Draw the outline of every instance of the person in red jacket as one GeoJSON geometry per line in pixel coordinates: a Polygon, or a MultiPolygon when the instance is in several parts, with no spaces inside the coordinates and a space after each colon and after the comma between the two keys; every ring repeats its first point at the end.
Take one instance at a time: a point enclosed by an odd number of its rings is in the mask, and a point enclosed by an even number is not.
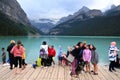
{"type": "Polygon", "coordinates": [[[52,65],[52,61],[54,65],[55,63],[53,59],[54,56],[55,58],[56,54],[56,50],[55,50],[53,45],[50,47],[49,45],[48,52],[48,57],[50,62],[49,63],[50,67],[52,65]]]}

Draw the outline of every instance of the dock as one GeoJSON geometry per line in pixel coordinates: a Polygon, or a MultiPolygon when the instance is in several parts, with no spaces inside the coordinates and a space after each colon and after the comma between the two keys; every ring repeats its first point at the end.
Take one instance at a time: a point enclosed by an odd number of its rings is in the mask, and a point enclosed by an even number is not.
{"type": "Polygon", "coordinates": [[[36,69],[32,68],[32,65],[28,64],[24,70],[23,70],[21,74],[16,74],[15,76],[14,71],[15,70],[11,70],[10,71],[9,66],[4,66],[4,68],[1,64],[0,67],[0,80],[120,80],[120,69],[116,69],[116,72],[109,72],[108,70],[108,66],[99,66],[99,68],[98,75],[94,75],[91,73],[92,74],[83,72],[81,74],[80,73],[78,78],[76,78],[72,77],[71,79],[70,72],[70,67],[66,66],[65,67],[56,65],[53,68],[53,66],[45,68],[37,67],[36,69]]]}

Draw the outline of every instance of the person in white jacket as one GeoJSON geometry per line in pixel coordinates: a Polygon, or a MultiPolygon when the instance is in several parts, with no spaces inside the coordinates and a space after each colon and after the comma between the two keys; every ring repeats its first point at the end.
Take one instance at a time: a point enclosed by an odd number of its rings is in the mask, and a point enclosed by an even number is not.
{"type": "Polygon", "coordinates": [[[46,54],[48,54],[48,46],[46,41],[43,41],[41,47],[40,45],[40,49],[44,49],[46,54]]]}
{"type": "Polygon", "coordinates": [[[40,47],[40,56],[42,60],[41,59],[41,64],[46,67],[47,65],[48,52],[48,46],[46,41],[43,41],[42,45],[40,47]],[[43,52],[43,54],[41,54],[41,49],[43,52]]]}

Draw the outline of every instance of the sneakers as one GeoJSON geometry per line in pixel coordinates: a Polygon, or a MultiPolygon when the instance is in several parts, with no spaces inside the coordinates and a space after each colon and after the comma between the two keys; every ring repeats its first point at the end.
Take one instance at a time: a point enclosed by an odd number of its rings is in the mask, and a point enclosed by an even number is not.
{"type": "Polygon", "coordinates": [[[108,71],[112,72],[114,71],[110,70],[108,71]]]}
{"type": "Polygon", "coordinates": [[[115,73],[116,71],[117,70],[113,69],[108,71],[112,72],[114,71],[115,73]]]}
{"type": "Polygon", "coordinates": [[[113,69],[114,72],[117,72],[115,71],[117,70],[113,69]]]}
{"type": "Polygon", "coordinates": [[[10,71],[11,70],[14,68],[10,67],[10,71]]]}

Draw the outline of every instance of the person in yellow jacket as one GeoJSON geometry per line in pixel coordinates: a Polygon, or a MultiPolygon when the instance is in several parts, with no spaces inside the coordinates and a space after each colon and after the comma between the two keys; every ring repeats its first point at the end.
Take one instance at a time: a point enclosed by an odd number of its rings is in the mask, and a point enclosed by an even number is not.
{"type": "MultiPolygon", "coordinates": [[[[25,60],[26,56],[25,47],[24,50],[24,51],[22,55],[22,69],[25,69],[26,65],[25,60]]],[[[23,44],[21,45],[24,47],[23,44]]]]}

